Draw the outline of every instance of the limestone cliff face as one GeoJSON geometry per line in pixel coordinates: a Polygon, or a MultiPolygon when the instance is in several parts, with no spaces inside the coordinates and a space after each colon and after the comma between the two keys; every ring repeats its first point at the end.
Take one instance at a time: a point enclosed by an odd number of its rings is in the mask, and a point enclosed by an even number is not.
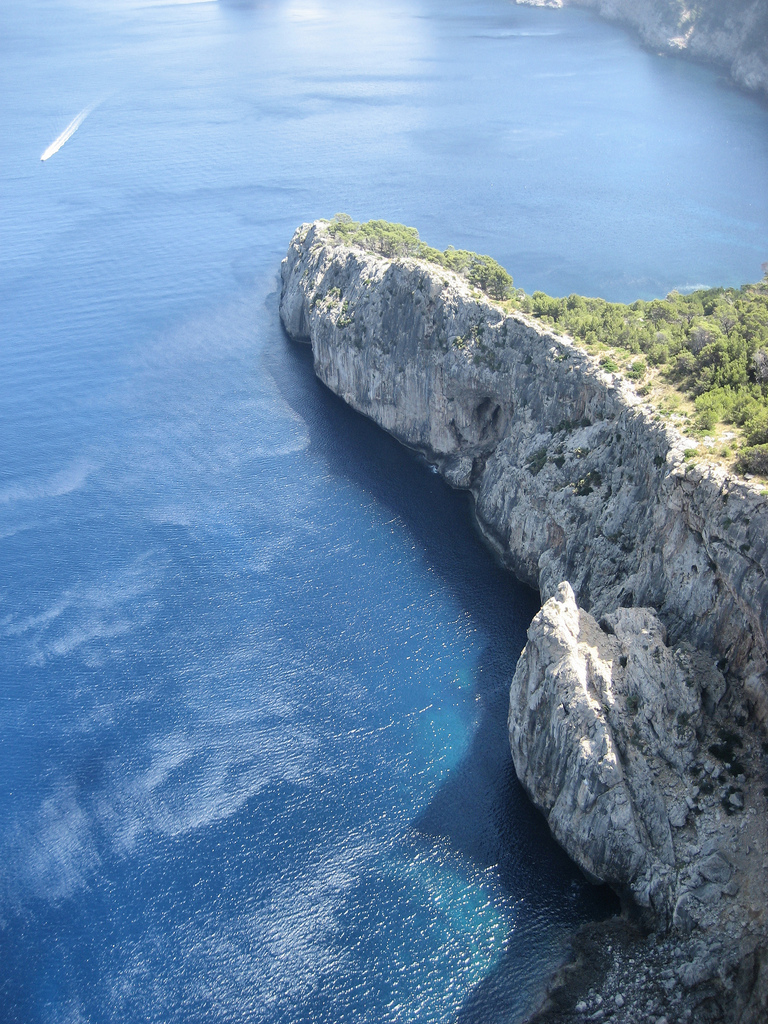
{"type": "MultiPolygon", "coordinates": [[[[754,823],[752,843],[761,862],[768,848],[762,821],[751,822],[763,804],[759,744],[738,729],[738,749],[730,753],[740,772],[718,771],[709,747],[718,747],[719,725],[729,720],[720,706],[726,691],[725,679],[709,658],[685,642],[672,645],[655,611],[645,608],[618,608],[598,622],[578,607],[569,583],[563,583],[534,619],[512,683],[509,716],[510,743],[518,775],[537,805],[543,810],[555,836],[587,873],[631,894],[637,904],[653,909],[655,918],[689,932],[694,916],[701,925],[703,913],[693,901],[721,911],[718,891],[700,889],[705,883],[726,885],[732,879],[746,829],[754,823]]],[[[757,907],[766,906],[766,872],[760,871],[757,907]]]]}
{"type": "Polygon", "coordinates": [[[684,52],[697,59],[714,63],[726,69],[736,83],[747,89],[768,94],[768,0],[701,0],[696,4],[683,0],[515,0],[519,4],[559,7],[569,4],[593,9],[603,17],[624,23],[636,30],[647,45],[666,52],[684,52]]]}
{"type": "MultiPolygon", "coordinates": [[[[511,686],[509,718],[510,743],[517,774],[535,804],[542,810],[555,837],[586,872],[630,896],[665,935],[661,945],[674,1011],[683,1011],[683,992],[689,993],[688,1013],[699,1019],[697,1008],[706,1002],[719,1008],[714,1018],[760,1024],[768,1018],[768,967],[765,956],[768,927],[768,837],[765,826],[765,762],[757,730],[744,729],[744,720],[729,704],[725,679],[708,657],[684,641],[672,645],[655,611],[645,608],[618,608],[598,621],[577,606],[571,586],[564,582],[534,619],[511,686]]],[[[634,1005],[627,1019],[638,1019],[634,1005]]]]}
{"type": "Polygon", "coordinates": [[[507,565],[548,599],[564,579],[571,583],[580,607],[599,617],[624,605],[656,608],[673,642],[681,638],[712,653],[763,718],[768,714],[768,692],[765,675],[768,646],[768,502],[756,489],[714,467],[687,465],[682,454],[691,443],[662,421],[622,378],[605,373],[594,359],[523,315],[505,315],[453,274],[415,260],[391,261],[361,250],[335,245],[322,222],[298,229],[283,265],[282,319],[289,335],[311,341],[317,375],[331,390],[407,444],[424,452],[454,485],[472,490],[480,523],[507,565]]]}
{"type": "MultiPolygon", "coordinates": [[[[510,690],[509,736],[516,772],[560,843],[591,878],[607,881],[633,900],[655,927],[689,945],[673,953],[685,961],[680,984],[728,1007],[731,1019],[758,1024],[768,1016],[768,885],[765,721],[768,716],[768,501],[750,484],[714,467],[688,465],[682,453],[691,443],[669,426],[619,376],[609,374],[571,341],[518,314],[506,315],[450,272],[413,259],[394,261],[335,243],[323,221],[297,229],[282,267],[281,317],[290,336],[311,342],[316,373],[329,388],[406,444],[423,452],[453,485],[472,490],[479,524],[515,575],[539,588],[545,605],[534,620],[510,690]]],[[[638,1007],[628,1004],[619,1020],[636,1021],[638,1007]]]]}
{"type": "Polygon", "coordinates": [[[534,800],[544,810],[554,835],[588,874],[631,892],[637,902],[665,914],[671,905],[675,859],[672,828],[685,825],[690,811],[678,782],[695,761],[696,731],[702,717],[702,688],[708,686],[714,698],[721,698],[726,686],[719,672],[707,663],[703,675],[694,666],[695,653],[667,648],[664,628],[650,609],[619,609],[603,619],[603,627],[577,606],[570,585],[564,582],[535,619],[512,683],[509,716],[510,743],[518,774],[534,800]]]}
{"type": "MultiPolygon", "coordinates": [[[[534,619],[510,689],[509,738],[517,774],[558,840],[585,872],[630,896],[662,933],[653,953],[663,979],[666,1019],[725,1020],[762,1024],[768,1017],[768,967],[765,956],[768,927],[768,836],[765,825],[765,760],[757,731],[748,729],[729,703],[725,679],[708,657],[685,642],[671,644],[655,611],[645,608],[618,608],[598,621],[578,607],[569,583],[563,583],[534,619]]],[[[625,976],[620,1021],[648,1019],[630,999],[625,976]]],[[[642,986],[634,989],[636,997],[645,998],[642,986]]]]}

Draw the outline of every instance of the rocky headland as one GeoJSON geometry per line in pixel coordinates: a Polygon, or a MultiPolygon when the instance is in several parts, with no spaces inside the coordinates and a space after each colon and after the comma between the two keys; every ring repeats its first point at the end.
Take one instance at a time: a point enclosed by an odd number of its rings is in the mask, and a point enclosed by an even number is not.
{"type": "Polygon", "coordinates": [[[590,878],[610,883],[625,899],[625,921],[586,931],[575,943],[575,960],[558,975],[536,1020],[727,1021],[755,1024],[768,1020],[768,741],[768,501],[757,486],[719,467],[685,460],[689,441],[660,417],[627,380],[600,367],[599,361],[522,313],[507,313],[450,270],[413,258],[390,259],[334,239],[325,221],[298,228],[282,266],[281,318],[290,337],[311,342],[317,376],[336,394],[430,460],[452,485],[472,491],[479,525],[503,562],[521,579],[539,589],[544,606],[534,619],[510,688],[509,738],[517,775],[557,839],[590,878]]]}
{"type": "Polygon", "coordinates": [[[684,54],[694,59],[714,64],[726,70],[733,81],[742,88],[768,96],[768,0],[700,0],[696,4],[685,0],[516,0],[520,5],[556,7],[572,5],[593,9],[602,17],[625,24],[635,30],[646,45],[661,52],[684,54]]]}

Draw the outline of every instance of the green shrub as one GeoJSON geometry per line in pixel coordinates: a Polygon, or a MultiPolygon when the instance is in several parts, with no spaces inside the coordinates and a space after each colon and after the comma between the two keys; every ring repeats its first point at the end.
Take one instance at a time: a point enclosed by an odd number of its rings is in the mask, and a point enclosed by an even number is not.
{"type": "Polygon", "coordinates": [[[768,476],[768,444],[762,444],[754,446],[748,447],[742,450],[737,461],[737,467],[739,472],[757,474],[763,476],[768,476]]]}
{"type": "MultiPolygon", "coordinates": [[[[634,357],[626,375],[639,383],[646,376],[648,365],[658,367],[662,378],[696,402],[696,427],[710,431],[723,422],[742,428],[748,450],[768,444],[768,271],[761,282],[736,288],[701,289],[685,295],[673,291],[663,299],[640,300],[628,305],[572,294],[560,299],[536,290],[530,297],[513,289],[512,277],[491,257],[450,247],[442,252],[424,244],[415,228],[379,220],[358,223],[346,214],[337,214],[327,227],[331,236],[347,244],[356,245],[390,258],[415,257],[454,271],[495,300],[512,300],[516,306],[588,346],[601,346],[634,357]]],[[[620,367],[613,355],[605,355],[600,363],[607,372],[616,373],[620,367]]],[[[761,464],[762,454],[744,452],[740,464],[761,464]]]]}
{"type": "MultiPolygon", "coordinates": [[[[631,379],[642,380],[648,364],[660,367],[664,378],[695,400],[698,428],[711,430],[720,423],[733,423],[744,428],[746,441],[751,446],[768,443],[768,274],[761,282],[737,288],[702,289],[685,296],[673,291],[664,300],[640,301],[627,305],[573,295],[558,299],[534,291],[527,308],[530,313],[587,344],[597,344],[633,355],[641,352],[646,359],[635,359],[626,373],[631,379]]],[[[610,373],[620,369],[613,355],[605,355],[600,364],[610,373]]]]}
{"type": "Polygon", "coordinates": [[[484,291],[493,298],[503,301],[512,294],[513,278],[491,257],[464,250],[457,250],[449,246],[442,255],[435,249],[429,259],[433,262],[440,262],[444,266],[463,276],[472,284],[484,291]]]}
{"type": "Polygon", "coordinates": [[[352,325],[353,321],[353,317],[351,313],[348,301],[345,299],[342,305],[340,313],[336,321],[336,327],[343,328],[352,325]]]}
{"type": "Polygon", "coordinates": [[[505,269],[489,256],[450,247],[442,252],[423,243],[416,228],[375,219],[361,224],[345,214],[337,214],[329,224],[328,229],[331,236],[348,245],[355,245],[389,258],[413,257],[433,263],[455,272],[496,300],[503,301],[512,295],[513,279],[505,269]]]}
{"type": "Polygon", "coordinates": [[[659,365],[666,364],[670,357],[670,352],[669,345],[665,344],[652,344],[648,350],[648,361],[653,365],[659,365]]]}
{"type": "Polygon", "coordinates": [[[634,381],[639,381],[643,379],[646,373],[647,369],[645,362],[641,360],[637,360],[631,365],[627,371],[627,376],[634,381]]]}
{"type": "Polygon", "coordinates": [[[675,364],[674,371],[675,377],[679,379],[685,378],[693,373],[695,366],[695,360],[691,352],[684,351],[678,354],[675,364]]]}
{"type": "Polygon", "coordinates": [[[746,419],[744,423],[744,433],[747,446],[761,446],[768,443],[768,408],[756,409],[753,414],[746,419]]]}
{"type": "Polygon", "coordinates": [[[602,479],[601,475],[598,471],[594,470],[588,473],[574,485],[574,494],[577,496],[586,496],[592,493],[593,489],[598,488],[602,485],[602,479]]]}
{"type": "Polygon", "coordinates": [[[543,469],[547,461],[547,448],[539,448],[527,461],[527,467],[531,474],[535,476],[543,469]]]}

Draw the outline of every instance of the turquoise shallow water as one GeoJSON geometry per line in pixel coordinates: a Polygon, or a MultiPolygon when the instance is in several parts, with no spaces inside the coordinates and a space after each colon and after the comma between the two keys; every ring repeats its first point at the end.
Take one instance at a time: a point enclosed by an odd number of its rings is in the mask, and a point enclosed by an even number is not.
{"type": "Polygon", "coordinates": [[[0,38],[0,295],[0,630],[4,646],[0,714],[0,1018],[3,1022],[516,1021],[525,1013],[577,923],[612,911],[610,895],[587,885],[552,842],[515,781],[504,734],[506,687],[537,598],[498,569],[472,530],[469,505],[410,454],[346,409],[315,382],[307,351],[286,341],[276,316],[278,264],[299,221],[341,210],[416,224],[431,243],[479,248],[502,260],[523,287],[629,299],[693,285],[756,279],[767,251],[768,112],[707,70],[643,53],[621,31],[576,12],[515,8],[505,3],[127,2],[37,0],[4,5],[0,38]],[[97,105],[62,149],[43,164],[39,156],[80,110],[97,105]]]}

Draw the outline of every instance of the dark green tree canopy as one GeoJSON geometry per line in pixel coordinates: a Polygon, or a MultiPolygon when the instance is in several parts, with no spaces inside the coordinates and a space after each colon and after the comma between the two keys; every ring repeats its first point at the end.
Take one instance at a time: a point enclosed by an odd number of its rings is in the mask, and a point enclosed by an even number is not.
{"type": "Polygon", "coordinates": [[[450,247],[442,252],[423,243],[416,228],[376,219],[363,223],[353,221],[349,214],[336,214],[328,228],[331,236],[346,244],[358,246],[388,258],[400,258],[411,257],[427,261],[456,272],[494,299],[502,301],[512,296],[513,279],[505,269],[489,256],[450,247]]]}
{"type": "MultiPolygon", "coordinates": [[[[442,252],[423,243],[416,228],[380,220],[358,223],[346,214],[337,214],[327,226],[332,237],[346,244],[358,246],[391,259],[413,257],[456,272],[495,301],[510,303],[587,345],[602,345],[637,357],[624,372],[640,383],[649,367],[654,367],[665,382],[695,402],[697,428],[710,431],[722,422],[740,427],[745,444],[739,456],[738,468],[768,475],[768,264],[763,264],[764,280],[737,288],[701,289],[685,295],[672,291],[665,299],[639,300],[629,305],[573,294],[559,299],[538,291],[529,296],[514,290],[512,277],[492,257],[450,247],[442,252]]],[[[608,354],[601,362],[611,372],[619,367],[608,354]]]]}

